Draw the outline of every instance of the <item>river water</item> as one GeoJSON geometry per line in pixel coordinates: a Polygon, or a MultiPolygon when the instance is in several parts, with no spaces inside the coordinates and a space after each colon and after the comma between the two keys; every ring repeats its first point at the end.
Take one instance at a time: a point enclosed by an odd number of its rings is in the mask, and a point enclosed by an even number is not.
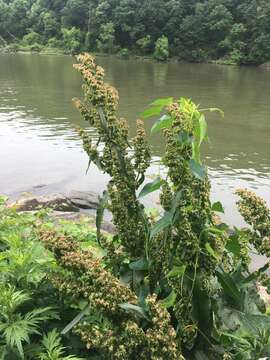
{"type": "MultiPolygon", "coordinates": [[[[134,133],[135,121],[142,110],[156,98],[173,96],[177,98],[182,96],[191,98],[202,107],[220,107],[225,113],[225,119],[211,113],[208,117],[210,143],[204,147],[204,158],[208,166],[212,184],[212,198],[220,200],[224,204],[226,212],[226,220],[235,225],[240,225],[242,221],[234,206],[235,199],[234,190],[240,187],[247,187],[253,189],[270,203],[270,70],[251,67],[235,67],[205,64],[168,63],[162,64],[140,60],[122,60],[111,57],[98,58],[98,63],[105,68],[107,80],[118,88],[120,95],[119,114],[129,119],[131,133],[134,133]]],[[[69,56],[28,55],[20,54],[14,55],[2,54],[0,58],[0,193],[12,196],[21,192],[40,192],[61,191],[70,189],[102,191],[108,179],[92,165],[86,176],[87,158],[81,148],[81,143],[76,134],[75,126],[86,126],[72,103],[71,98],[81,96],[81,80],[79,74],[71,67],[75,60],[69,56]]],[[[161,156],[163,148],[162,135],[156,135],[150,138],[154,156],[161,156]]],[[[146,129],[150,129],[154,121],[146,119],[146,129]]]]}

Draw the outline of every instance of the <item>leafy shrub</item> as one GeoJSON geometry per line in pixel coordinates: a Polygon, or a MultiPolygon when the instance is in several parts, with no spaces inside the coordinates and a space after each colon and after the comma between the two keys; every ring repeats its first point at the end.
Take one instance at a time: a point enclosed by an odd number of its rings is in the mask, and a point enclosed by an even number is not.
{"type": "Polygon", "coordinates": [[[149,54],[152,50],[152,43],[151,36],[149,35],[147,35],[142,38],[141,38],[136,41],[136,45],[137,45],[141,54],[146,55],[144,54],[149,54]]]}
{"type": "MultiPolygon", "coordinates": [[[[6,208],[4,198],[0,196],[0,358],[4,360],[35,359],[52,360],[50,359],[65,360],[72,359],[77,360],[77,357],[71,357],[70,348],[65,348],[60,344],[60,337],[59,333],[74,316],[74,304],[63,301],[49,281],[49,275],[57,270],[56,262],[52,255],[47,251],[39,240],[38,232],[40,227],[51,228],[56,226],[47,219],[46,212],[42,211],[35,214],[17,213],[16,209],[6,208]]],[[[64,223],[61,228],[62,232],[73,234],[78,233],[80,225],[64,223]]],[[[91,236],[85,223],[82,237],[90,241],[91,236]]],[[[61,339],[64,343],[74,342],[74,338],[70,335],[61,339]]],[[[73,352],[81,351],[74,346],[73,352]]]]}
{"type": "Polygon", "coordinates": [[[130,53],[129,49],[125,48],[121,49],[118,53],[118,54],[121,58],[128,59],[130,55],[130,53]]]}
{"type": "Polygon", "coordinates": [[[30,45],[41,44],[42,42],[42,40],[41,35],[33,31],[27,34],[23,37],[22,42],[25,45],[30,45]]]}
{"type": "Polygon", "coordinates": [[[71,29],[63,28],[61,30],[63,39],[63,43],[65,51],[70,54],[78,53],[80,46],[81,35],[80,30],[74,27],[70,28],[71,29]]]}
{"type": "Polygon", "coordinates": [[[97,42],[97,47],[98,51],[106,53],[111,53],[115,52],[115,30],[114,25],[111,21],[101,26],[101,30],[97,42]]]}
{"type": "Polygon", "coordinates": [[[50,38],[47,43],[47,47],[48,46],[52,48],[61,48],[63,44],[61,40],[54,38],[50,38]]]}
{"type": "Polygon", "coordinates": [[[29,46],[30,51],[35,52],[41,52],[43,48],[43,46],[39,44],[36,43],[29,46]]]}
{"type": "Polygon", "coordinates": [[[166,36],[162,36],[156,41],[155,45],[154,58],[159,61],[166,61],[169,57],[169,46],[168,39],[166,36]]]}

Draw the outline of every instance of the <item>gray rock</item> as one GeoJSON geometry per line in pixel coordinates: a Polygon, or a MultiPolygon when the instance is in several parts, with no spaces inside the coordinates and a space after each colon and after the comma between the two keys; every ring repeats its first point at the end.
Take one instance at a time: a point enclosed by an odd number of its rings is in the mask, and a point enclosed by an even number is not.
{"type": "Polygon", "coordinates": [[[84,209],[97,209],[97,207],[99,203],[99,197],[97,193],[90,191],[78,191],[72,190],[67,193],[66,196],[72,203],[73,204],[78,207],[84,209]]]}
{"type": "Polygon", "coordinates": [[[78,207],[75,206],[67,197],[62,194],[58,193],[53,193],[55,194],[51,194],[44,196],[31,196],[23,197],[14,202],[8,205],[10,207],[15,205],[18,211],[28,211],[37,210],[43,208],[50,208],[54,210],[62,211],[75,212],[79,211],[78,207]]]}

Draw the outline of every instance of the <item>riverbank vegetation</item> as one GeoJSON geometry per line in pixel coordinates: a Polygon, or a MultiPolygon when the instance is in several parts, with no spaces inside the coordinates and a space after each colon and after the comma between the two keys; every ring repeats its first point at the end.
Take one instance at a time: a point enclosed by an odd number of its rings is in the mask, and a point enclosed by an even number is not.
{"type": "Polygon", "coordinates": [[[20,49],[39,51],[45,48],[61,50],[66,53],[77,53],[81,51],[91,51],[103,53],[118,53],[126,57],[133,54],[145,56],[153,56],[158,60],[165,60],[170,56],[185,60],[198,62],[217,61],[224,63],[241,64],[260,64],[270,60],[270,27],[269,23],[270,9],[269,1],[240,0],[236,1],[228,0],[146,0],[142,1],[126,0],[60,0],[56,1],[40,0],[0,0],[0,44],[13,50],[20,49]]]}
{"type": "Polygon", "coordinates": [[[249,227],[241,229],[228,227],[219,217],[224,211],[221,202],[210,203],[210,182],[199,152],[202,144],[207,138],[206,110],[201,109],[190,100],[169,98],[156,100],[141,115],[146,121],[150,117],[158,118],[152,129],[151,133],[162,132],[166,142],[165,152],[160,161],[160,173],[147,182],[148,172],[152,161],[151,152],[142,121],[137,121],[137,135],[130,139],[126,120],[117,116],[118,91],[104,82],[104,72],[89,54],[79,55],[75,67],[83,77],[84,100],[74,99],[75,104],[90,127],[95,129],[95,136],[86,130],[79,131],[89,161],[111,177],[98,206],[95,231],[85,220],[77,224],[65,221],[55,223],[44,209],[34,213],[18,213],[15,207],[7,207],[4,198],[0,198],[0,353],[3,360],[31,359],[54,360],[90,359],[135,360],[203,360],[207,359],[234,360],[257,360],[270,356],[270,319],[266,306],[257,291],[258,282],[270,290],[268,274],[270,251],[270,212],[263,200],[248,190],[238,190],[238,208],[249,227]],[[251,251],[266,256],[265,266],[252,273],[249,269],[251,251]],[[114,234],[109,235],[100,230],[105,209],[111,212],[115,230],[114,234]],[[154,209],[147,209],[143,204],[144,197],[155,191],[159,191],[160,204],[154,209]]]}

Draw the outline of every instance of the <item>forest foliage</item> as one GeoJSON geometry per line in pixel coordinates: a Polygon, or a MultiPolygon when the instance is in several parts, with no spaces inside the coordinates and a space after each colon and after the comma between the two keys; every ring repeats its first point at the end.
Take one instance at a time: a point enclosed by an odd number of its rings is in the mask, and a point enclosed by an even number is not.
{"type": "Polygon", "coordinates": [[[268,0],[55,0],[0,0],[0,43],[20,43],[31,47],[35,50],[39,50],[44,46],[61,48],[68,53],[76,53],[80,51],[94,51],[106,53],[119,53],[126,57],[130,54],[153,55],[159,60],[165,60],[170,56],[175,56],[181,59],[198,62],[213,60],[239,64],[259,64],[270,60],[270,4],[268,0]]]}

